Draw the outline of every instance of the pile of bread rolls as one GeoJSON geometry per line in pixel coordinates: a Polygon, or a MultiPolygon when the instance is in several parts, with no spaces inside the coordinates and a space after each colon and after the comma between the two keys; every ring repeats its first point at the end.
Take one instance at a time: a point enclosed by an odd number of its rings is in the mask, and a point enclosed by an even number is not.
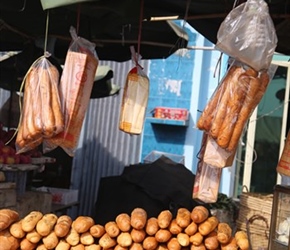
{"type": "Polygon", "coordinates": [[[21,219],[16,211],[8,209],[0,209],[0,250],[31,250],[35,249],[40,250],[52,249],[59,250],[89,250],[112,249],[120,250],[127,249],[135,250],[142,249],[152,250],[155,249],[167,249],[171,250],[188,249],[194,250],[213,249],[229,250],[238,249],[245,250],[249,249],[249,243],[246,232],[241,231],[233,232],[231,227],[227,223],[219,222],[216,216],[211,216],[207,208],[200,205],[195,207],[190,211],[185,208],[179,208],[175,216],[168,210],[161,211],[157,217],[152,217],[148,218],[146,211],[142,208],[135,208],[130,214],[122,213],[117,216],[114,221],[109,221],[104,225],[96,224],[92,218],[88,216],[78,216],[74,221],[67,215],[58,216],[52,213],[44,214],[38,211],[32,211],[21,219]]]}

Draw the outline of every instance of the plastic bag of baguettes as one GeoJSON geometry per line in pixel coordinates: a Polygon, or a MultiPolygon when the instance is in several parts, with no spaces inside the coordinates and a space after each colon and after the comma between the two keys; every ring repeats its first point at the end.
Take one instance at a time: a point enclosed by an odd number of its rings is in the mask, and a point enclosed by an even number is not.
{"type": "Polygon", "coordinates": [[[244,128],[250,116],[262,98],[268,86],[268,85],[276,70],[277,66],[271,65],[268,70],[257,71],[241,62],[234,60],[225,75],[222,79],[199,117],[197,124],[197,128],[206,132],[209,136],[206,149],[205,150],[204,161],[207,163],[217,167],[226,167],[225,161],[212,163],[212,160],[218,158],[217,156],[229,157],[235,152],[244,128]]]}
{"type": "Polygon", "coordinates": [[[64,123],[59,94],[58,92],[59,74],[58,68],[49,61],[49,53],[45,53],[45,55],[40,57],[32,64],[23,81],[23,86],[24,90],[23,99],[21,107],[21,115],[18,128],[18,132],[16,138],[16,149],[18,153],[23,153],[31,150],[40,145],[43,141],[56,135],[63,131],[64,127],[64,123]]]}
{"type": "Polygon", "coordinates": [[[274,25],[269,12],[267,3],[263,0],[248,0],[235,8],[230,12],[220,26],[217,35],[217,41],[216,48],[224,52],[230,56],[250,66],[258,71],[269,68],[277,43],[277,38],[274,25]]]}
{"type": "Polygon", "coordinates": [[[73,156],[78,143],[80,133],[85,115],[89,102],[92,89],[99,60],[98,59],[95,49],[95,44],[77,35],[75,29],[71,26],[70,31],[72,37],[72,41],[68,49],[62,74],[60,80],[59,89],[59,93],[61,101],[62,112],[64,116],[64,130],[56,136],[44,142],[44,152],[50,151],[58,146],[62,148],[68,155],[73,156]]]}

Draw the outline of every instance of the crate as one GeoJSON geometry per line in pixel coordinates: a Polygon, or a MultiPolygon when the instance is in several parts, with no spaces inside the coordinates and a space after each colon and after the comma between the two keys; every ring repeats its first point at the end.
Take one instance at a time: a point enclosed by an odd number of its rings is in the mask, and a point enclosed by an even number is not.
{"type": "Polygon", "coordinates": [[[162,107],[161,107],[156,107],[154,110],[154,115],[152,115],[156,118],[166,119],[183,120],[188,120],[188,116],[189,114],[187,109],[181,108],[162,107]]]}
{"type": "Polygon", "coordinates": [[[183,165],[185,164],[185,160],[183,155],[173,154],[168,153],[159,151],[151,151],[144,159],[144,163],[151,163],[155,161],[161,157],[163,155],[168,158],[177,163],[183,164],[183,165]]]}
{"type": "Polygon", "coordinates": [[[38,191],[47,192],[51,194],[52,196],[52,203],[57,204],[61,204],[66,205],[77,202],[78,200],[78,190],[58,188],[50,187],[43,186],[36,189],[38,191]]]}

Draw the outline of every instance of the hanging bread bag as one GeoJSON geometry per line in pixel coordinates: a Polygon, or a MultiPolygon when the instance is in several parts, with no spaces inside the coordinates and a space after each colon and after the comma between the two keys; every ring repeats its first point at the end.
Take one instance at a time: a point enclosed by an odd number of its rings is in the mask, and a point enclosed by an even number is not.
{"type": "Polygon", "coordinates": [[[16,147],[17,153],[23,153],[31,150],[37,147],[45,140],[54,137],[63,131],[64,127],[64,122],[58,89],[59,79],[59,71],[48,59],[50,55],[46,51],[45,55],[39,58],[32,64],[23,80],[23,81],[20,91],[21,94],[24,87],[23,101],[21,104],[21,115],[16,138],[16,147]]]}
{"type": "Polygon", "coordinates": [[[149,79],[142,69],[142,68],[139,64],[138,59],[133,47],[131,47],[131,51],[133,62],[136,65],[129,72],[127,76],[122,100],[120,116],[119,123],[119,129],[124,132],[131,134],[141,134],[143,127],[147,106],[149,94],[149,79]]]}
{"type": "Polygon", "coordinates": [[[62,148],[68,155],[73,156],[77,147],[78,142],[83,122],[89,102],[95,76],[98,64],[98,58],[95,49],[95,44],[81,37],[77,36],[76,31],[72,26],[70,30],[72,41],[68,49],[60,81],[59,90],[62,110],[64,117],[64,131],[51,139],[46,141],[45,146],[45,152],[52,150],[58,146],[62,148]]]}
{"type": "Polygon", "coordinates": [[[217,35],[217,41],[216,48],[222,51],[232,57],[252,67],[257,71],[269,68],[277,43],[277,37],[274,25],[270,15],[267,3],[263,0],[247,0],[246,2],[233,9],[227,16],[220,26],[217,35]]]}

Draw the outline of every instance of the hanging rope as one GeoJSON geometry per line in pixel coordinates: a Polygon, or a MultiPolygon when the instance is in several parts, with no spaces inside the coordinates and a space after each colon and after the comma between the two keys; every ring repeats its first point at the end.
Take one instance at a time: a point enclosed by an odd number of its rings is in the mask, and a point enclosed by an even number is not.
{"type": "Polygon", "coordinates": [[[79,32],[80,18],[81,8],[81,4],[78,4],[77,12],[77,16],[76,31],[77,35],[79,32]]]}
{"type": "MultiPolygon", "coordinates": [[[[138,44],[137,51],[139,57],[140,54],[140,47],[141,43],[142,27],[143,18],[144,4],[144,0],[141,0],[140,5],[140,11],[139,26],[138,40],[138,44]]],[[[138,61],[138,58],[137,59],[138,61]]]]}
{"type": "Polygon", "coordinates": [[[47,50],[48,33],[49,25],[49,10],[47,10],[46,22],[45,33],[44,48],[44,54],[46,54],[47,50]]]}

